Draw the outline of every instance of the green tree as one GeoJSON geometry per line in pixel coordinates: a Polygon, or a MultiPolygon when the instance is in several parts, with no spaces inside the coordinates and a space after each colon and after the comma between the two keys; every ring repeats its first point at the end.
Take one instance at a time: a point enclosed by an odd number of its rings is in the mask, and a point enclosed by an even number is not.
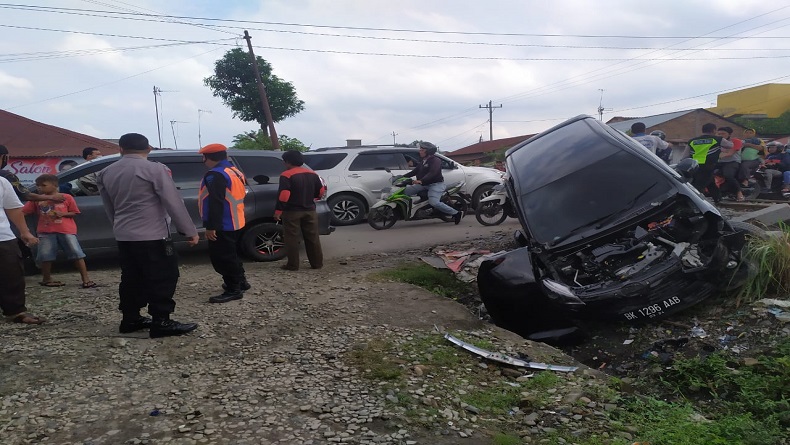
{"type": "MultiPolygon", "coordinates": [[[[244,150],[274,150],[271,142],[271,138],[262,130],[258,130],[239,134],[233,137],[233,145],[229,148],[244,150]]],[[[309,147],[305,146],[301,141],[295,138],[290,138],[285,135],[279,135],[279,139],[281,150],[285,151],[290,150],[297,150],[301,152],[307,151],[309,147]]]]}
{"type": "MultiPolygon", "coordinates": [[[[268,128],[253,69],[248,53],[239,48],[235,48],[225,53],[223,57],[215,62],[214,75],[204,79],[204,84],[211,89],[214,97],[220,97],[223,101],[233,112],[233,116],[245,122],[258,122],[265,135],[268,135],[268,128]]],[[[284,119],[295,115],[304,109],[304,102],[298,99],[294,86],[289,82],[283,80],[272,73],[272,66],[262,58],[255,56],[263,83],[266,89],[273,121],[278,122],[284,119]]]]}
{"type": "Polygon", "coordinates": [[[748,119],[740,117],[732,119],[742,126],[749,128],[754,128],[758,135],[780,135],[790,133],[790,109],[776,118],[754,119],[748,119]]]}

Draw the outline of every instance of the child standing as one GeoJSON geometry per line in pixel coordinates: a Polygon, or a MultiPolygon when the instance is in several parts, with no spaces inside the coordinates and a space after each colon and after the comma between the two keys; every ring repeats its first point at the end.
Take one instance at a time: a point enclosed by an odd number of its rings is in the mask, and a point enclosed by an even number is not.
{"type": "MultiPolygon", "coordinates": [[[[73,217],[78,214],[79,210],[72,195],[64,194],[65,201],[61,202],[49,201],[29,201],[24,205],[23,212],[27,215],[38,214],[37,234],[40,240],[37,253],[37,261],[40,265],[42,273],[41,286],[58,287],[66,285],[59,281],[54,281],[51,276],[52,263],[56,260],[59,247],[63,250],[68,259],[74,260],[75,266],[79,272],[82,280],[82,288],[90,288],[97,287],[96,283],[90,280],[84,260],[85,256],[77,239],[77,227],[73,217]]],[[[58,177],[51,174],[42,174],[34,181],[41,195],[53,195],[58,194],[58,177]]]]}

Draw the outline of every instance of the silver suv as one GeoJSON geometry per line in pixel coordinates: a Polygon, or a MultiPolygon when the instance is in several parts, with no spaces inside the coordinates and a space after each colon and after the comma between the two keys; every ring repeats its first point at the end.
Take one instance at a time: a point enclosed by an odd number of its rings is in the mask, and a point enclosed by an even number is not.
{"type": "MultiPolygon", "coordinates": [[[[239,240],[239,249],[254,261],[275,261],[285,257],[282,235],[283,228],[273,217],[276,204],[279,178],[285,167],[281,159],[281,152],[249,150],[228,150],[229,160],[243,172],[248,179],[247,192],[244,202],[247,223],[239,240]]],[[[116,245],[111,224],[106,215],[101,198],[98,194],[81,186],[85,177],[103,169],[120,158],[117,154],[95,159],[58,174],[61,191],[73,194],[81,213],[75,217],[79,230],[79,240],[84,251],[89,254],[115,253],[116,245]]],[[[169,167],[174,181],[199,232],[203,231],[197,203],[200,183],[207,169],[202,162],[202,156],[195,151],[176,151],[162,150],[149,153],[149,160],[163,163],[169,167]]],[[[324,200],[317,200],[316,205],[319,218],[319,231],[323,236],[335,230],[330,224],[329,208],[324,200]]],[[[182,247],[186,245],[186,238],[180,235],[173,235],[177,246],[182,247]]],[[[36,226],[35,218],[28,218],[28,224],[33,230],[36,226]]]]}
{"type": "MultiPolygon", "coordinates": [[[[391,186],[392,175],[402,175],[412,170],[419,160],[418,148],[412,147],[382,146],[361,146],[352,148],[342,147],[328,147],[310,151],[304,153],[306,163],[323,177],[327,183],[327,201],[332,213],[332,224],[337,226],[356,224],[364,220],[370,206],[379,199],[383,188],[391,186]]],[[[442,161],[442,173],[446,183],[465,181],[464,192],[472,196],[474,209],[481,198],[490,194],[492,187],[501,183],[502,174],[497,170],[484,167],[471,167],[463,166],[440,154],[436,154],[442,161]]]]}

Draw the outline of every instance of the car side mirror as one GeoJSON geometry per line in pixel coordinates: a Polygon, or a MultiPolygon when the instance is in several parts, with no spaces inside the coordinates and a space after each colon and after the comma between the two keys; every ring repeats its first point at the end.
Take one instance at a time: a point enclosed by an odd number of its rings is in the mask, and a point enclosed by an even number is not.
{"type": "Polygon", "coordinates": [[[391,173],[391,169],[389,168],[384,168],[384,169],[387,173],[391,173]]]}
{"type": "Polygon", "coordinates": [[[258,184],[268,184],[270,180],[270,177],[266,175],[254,175],[253,180],[258,184]]]}

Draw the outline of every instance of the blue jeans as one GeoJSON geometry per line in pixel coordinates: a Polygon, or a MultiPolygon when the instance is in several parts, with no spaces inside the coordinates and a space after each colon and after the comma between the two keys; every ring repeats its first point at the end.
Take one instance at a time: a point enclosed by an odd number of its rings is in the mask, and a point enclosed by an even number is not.
{"type": "Polygon", "coordinates": [[[78,241],[77,236],[72,234],[50,233],[38,233],[39,243],[37,247],[37,263],[56,261],[58,250],[62,249],[68,260],[73,260],[85,258],[85,256],[78,241]]]}
{"type": "Polygon", "coordinates": [[[426,186],[421,184],[415,184],[407,186],[405,190],[405,194],[412,196],[417,194],[427,189],[428,191],[428,200],[430,205],[435,209],[449,215],[455,215],[458,211],[446,204],[440,201],[441,197],[447,188],[444,183],[440,182],[441,183],[434,183],[426,186]]]}

